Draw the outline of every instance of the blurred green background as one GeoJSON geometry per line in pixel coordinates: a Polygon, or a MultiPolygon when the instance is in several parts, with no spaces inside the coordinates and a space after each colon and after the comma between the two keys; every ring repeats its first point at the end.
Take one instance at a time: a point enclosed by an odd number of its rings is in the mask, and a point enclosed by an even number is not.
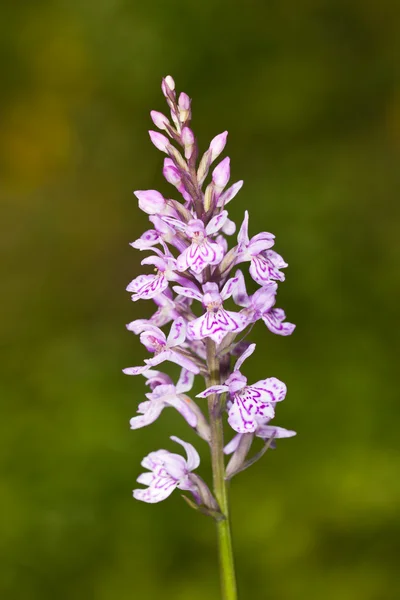
{"type": "MultiPolygon", "coordinates": [[[[122,376],[121,368],[141,363],[145,351],[123,325],[150,312],[149,304],[131,302],[124,286],[140,272],[140,254],[128,246],[147,226],[131,190],[157,188],[167,195],[174,193],[160,174],[163,156],[148,142],[149,109],[165,110],[159,82],[167,73],[193,98],[194,126],[203,150],[214,135],[228,128],[233,181],[243,178],[246,185],[230,206],[231,217],[240,220],[246,207],[251,211],[251,234],[264,229],[277,234],[276,248],[290,264],[277,301],[297,328],[292,338],[278,338],[259,325],[254,335],[260,350],[246,365],[249,381],[273,375],[285,380],[290,391],[275,421],[299,433],[231,483],[232,514],[240,599],[308,600],[393,600],[400,597],[398,562],[400,552],[397,349],[398,303],[400,148],[400,7],[394,0],[342,0],[218,1],[38,0],[26,3],[6,0],[0,4],[0,55],[2,64],[0,141],[2,224],[2,303],[0,535],[0,596],[6,600],[219,599],[214,523],[188,509],[177,493],[160,505],[150,506],[131,500],[142,457],[155,448],[172,448],[171,433],[195,441],[178,414],[167,410],[152,427],[131,433],[128,423],[145,391],[143,380],[122,376]]],[[[200,473],[210,478],[206,446],[198,441],[203,457],[200,473]]]]}

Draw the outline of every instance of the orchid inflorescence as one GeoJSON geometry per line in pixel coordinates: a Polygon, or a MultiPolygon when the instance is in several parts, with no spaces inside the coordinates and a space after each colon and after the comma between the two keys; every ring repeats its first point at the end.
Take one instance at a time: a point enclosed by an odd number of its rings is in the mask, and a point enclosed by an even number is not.
{"type": "MultiPolygon", "coordinates": [[[[162,91],[170,109],[171,120],[160,112],[152,111],[151,117],[156,127],[164,133],[150,131],[150,139],[157,148],[166,154],[163,169],[164,178],[174,186],[181,197],[180,201],[165,198],[156,190],[136,191],[140,209],[148,214],[152,227],[130,245],[135,248],[152,252],[140,263],[154,267],[153,273],[138,275],[127,287],[133,301],[153,299],[158,309],[149,319],[138,319],[128,324],[127,329],[140,336],[140,341],[153,356],[145,360],[143,365],[124,369],[127,375],[144,375],[149,391],[130,422],[132,430],[147,426],[158,418],[165,407],[174,407],[198,435],[210,445],[217,465],[223,461],[223,453],[231,456],[223,476],[226,480],[253,463],[264,451],[249,459],[248,455],[255,436],[264,440],[264,450],[274,445],[274,439],[294,436],[295,432],[271,424],[277,403],[285,399],[286,385],[273,376],[249,385],[242,371],[245,360],[255,351],[256,345],[246,340],[256,321],[262,321],[273,334],[288,336],[296,326],[285,321],[285,311],[275,307],[278,281],[284,281],[283,269],[288,264],[273,250],[275,235],[265,232],[249,237],[249,216],[247,210],[235,241],[229,250],[228,238],[235,235],[236,225],[228,216],[227,205],[241,189],[243,182],[239,181],[228,187],[230,176],[230,161],[227,156],[213,168],[210,180],[206,183],[211,167],[225,149],[227,131],[215,136],[200,160],[196,139],[191,128],[191,101],[186,92],[176,96],[174,79],[168,75],[162,82],[162,91]],[[197,402],[188,396],[196,374],[205,378],[207,388],[195,397],[209,399],[209,418],[197,402]],[[167,361],[177,364],[181,369],[177,383],[157,368],[167,361]],[[237,265],[248,266],[249,275],[259,287],[253,294],[248,295],[244,275],[237,265]],[[225,413],[234,437],[222,448],[222,418],[225,413]],[[170,325],[167,336],[160,328],[170,325]],[[225,308],[228,299],[235,310],[225,308]]],[[[172,435],[171,439],[184,447],[187,458],[163,449],[150,453],[141,463],[148,471],[140,475],[137,481],[147,487],[133,490],[134,498],[153,504],[166,499],[176,487],[193,495],[186,499],[192,506],[219,519],[227,518],[214,472],[214,493],[194,471],[200,464],[199,454],[191,444],[172,435]]]]}

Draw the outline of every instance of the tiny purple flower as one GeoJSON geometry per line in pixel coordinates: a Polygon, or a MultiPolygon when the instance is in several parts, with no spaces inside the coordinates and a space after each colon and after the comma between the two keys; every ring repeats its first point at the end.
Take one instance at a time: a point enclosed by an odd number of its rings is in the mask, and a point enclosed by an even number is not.
{"type": "Polygon", "coordinates": [[[134,302],[140,299],[151,299],[163,292],[168,286],[170,281],[178,279],[174,270],[176,267],[176,263],[175,259],[171,257],[149,256],[142,260],[140,264],[146,264],[155,265],[156,269],[156,274],[141,275],[137,277],[127,286],[126,290],[133,293],[131,298],[134,302]]]}
{"type": "Polygon", "coordinates": [[[216,283],[210,282],[203,285],[203,294],[190,288],[184,288],[176,285],[173,289],[180,294],[201,301],[206,309],[206,313],[188,323],[188,336],[196,341],[210,337],[216,344],[220,344],[224,337],[229,333],[237,333],[243,330],[246,326],[247,322],[246,318],[243,314],[225,310],[223,307],[223,301],[230,297],[237,282],[236,278],[233,278],[228,281],[220,292],[216,283]]]}
{"type": "Polygon", "coordinates": [[[168,337],[157,327],[148,323],[144,323],[136,330],[140,335],[140,341],[146,348],[150,352],[154,353],[154,357],[150,359],[146,359],[143,366],[124,368],[123,372],[128,375],[136,375],[144,373],[153,367],[160,364],[165,361],[173,362],[194,373],[199,373],[200,369],[192,359],[182,353],[178,348],[184,343],[186,336],[186,324],[184,319],[181,317],[173,321],[168,337]]]}
{"type": "Polygon", "coordinates": [[[228,392],[232,401],[228,415],[228,421],[232,428],[239,433],[245,433],[254,432],[257,428],[258,423],[257,418],[273,418],[275,413],[275,403],[284,400],[286,393],[286,385],[281,381],[273,377],[259,381],[251,386],[247,385],[247,378],[240,373],[239,369],[243,362],[255,350],[255,344],[252,344],[237,361],[234,372],[229,376],[224,385],[217,385],[209,387],[203,392],[197,395],[197,397],[206,397],[212,394],[219,394],[228,392]]]}
{"type": "Polygon", "coordinates": [[[187,459],[184,459],[181,455],[175,454],[163,449],[151,453],[142,460],[141,465],[150,471],[140,475],[137,479],[138,483],[148,486],[147,489],[134,489],[133,494],[134,498],[149,503],[156,503],[166,499],[176,488],[189,491],[194,495],[196,501],[199,501],[198,487],[195,482],[191,479],[191,471],[195,470],[200,464],[200,458],[195,448],[190,444],[181,440],[175,436],[170,436],[172,440],[182,445],[186,451],[187,459]]]}
{"type": "Polygon", "coordinates": [[[138,411],[142,415],[134,417],[130,420],[130,425],[131,429],[137,429],[148,425],[157,419],[165,407],[170,406],[174,407],[185,419],[191,427],[195,427],[197,423],[197,416],[190,407],[189,398],[183,393],[190,391],[193,385],[194,374],[185,369],[182,369],[180,378],[175,386],[171,379],[165,374],[155,371],[148,371],[145,374],[152,391],[146,394],[148,400],[139,404],[138,411]]]}
{"type": "Polygon", "coordinates": [[[238,278],[238,283],[233,295],[236,304],[245,308],[242,312],[248,317],[248,324],[253,323],[260,319],[262,319],[270,331],[278,335],[286,336],[291,334],[294,330],[296,326],[291,323],[284,323],[286,316],[283,309],[273,308],[275,303],[277,288],[277,283],[270,281],[258,290],[251,296],[247,295],[244,277],[239,269],[234,276],[238,278]]]}
{"type": "Polygon", "coordinates": [[[227,211],[224,211],[213,218],[205,228],[203,221],[199,219],[194,219],[189,222],[185,229],[185,234],[191,239],[191,245],[183,251],[177,260],[177,269],[180,271],[191,269],[194,273],[199,274],[209,265],[213,266],[220,263],[224,255],[223,249],[219,243],[211,241],[207,236],[217,233],[225,224],[227,217],[227,211]]]}
{"type": "Polygon", "coordinates": [[[264,285],[272,279],[276,279],[283,282],[286,276],[278,270],[287,265],[277,253],[269,250],[274,244],[274,235],[270,233],[264,232],[258,234],[249,239],[248,232],[248,211],[245,211],[245,216],[238,235],[238,242],[236,264],[243,262],[250,261],[250,266],[249,271],[252,278],[260,285],[264,285]]]}

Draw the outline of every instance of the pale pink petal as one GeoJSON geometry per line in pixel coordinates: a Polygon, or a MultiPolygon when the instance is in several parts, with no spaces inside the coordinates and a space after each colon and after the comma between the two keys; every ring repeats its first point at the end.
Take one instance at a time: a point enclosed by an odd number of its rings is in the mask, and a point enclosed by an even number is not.
{"type": "Polygon", "coordinates": [[[152,484],[155,478],[155,475],[151,472],[146,472],[139,475],[136,481],[141,484],[146,485],[148,486],[152,484]]]}
{"type": "Polygon", "coordinates": [[[142,402],[140,406],[142,409],[146,407],[146,411],[142,415],[136,416],[130,419],[130,429],[137,429],[148,425],[155,421],[158,418],[165,406],[163,402],[157,401],[142,402]]]}
{"type": "Polygon", "coordinates": [[[243,181],[241,180],[231,186],[225,191],[222,193],[218,200],[218,206],[224,206],[230,202],[236,195],[239,192],[243,185],[243,181]]]}
{"type": "Polygon", "coordinates": [[[202,301],[203,296],[200,292],[192,288],[188,288],[179,286],[174,286],[173,289],[177,294],[190,298],[196,299],[197,300],[202,301]]]}
{"type": "Polygon", "coordinates": [[[250,302],[249,297],[247,293],[246,287],[245,280],[243,273],[238,269],[235,274],[235,278],[238,280],[233,290],[233,297],[234,301],[237,305],[245,307],[249,306],[250,302]]]}
{"type": "Polygon", "coordinates": [[[246,359],[254,353],[256,346],[255,342],[254,344],[249,345],[247,349],[243,352],[236,362],[234,370],[239,371],[242,365],[246,359]]]}
{"type": "Polygon", "coordinates": [[[186,369],[182,369],[181,372],[179,379],[176,386],[176,390],[178,394],[183,393],[185,393],[191,390],[193,386],[194,378],[194,374],[186,369]]]}
{"type": "Polygon", "coordinates": [[[148,214],[159,214],[163,212],[166,206],[166,201],[160,192],[156,190],[139,190],[134,192],[134,195],[138,198],[139,202],[139,208],[143,211],[148,214]]]}
{"type": "Polygon", "coordinates": [[[138,375],[143,373],[148,370],[148,368],[146,364],[145,366],[141,366],[135,367],[126,368],[122,370],[124,374],[131,375],[138,375]]]}
{"type": "Polygon", "coordinates": [[[157,503],[164,500],[176,489],[178,482],[169,477],[163,478],[157,477],[159,478],[155,478],[151,486],[146,489],[137,489],[133,490],[133,496],[135,499],[149,503],[157,503]]]}
{"type": "Polygon", "coordinates": [[[183,397],[173,396],[168,399],[168,404],[176,409],[183,417],[191,427],[196,427],[197,423],[197,416],[190,407],[189,403],[185,401],[183,397]]]}
{"type": "Polygon", "coordinates": [[[136,249],[143,250],[150,248],[161,241],[159,233],[155,229],[150,229],[143,233],[142,236],[130,244],[130,245],[136,249]]]}
{"type": "Polygon", "coordinates": [[[226,392],[229,391],[229,387],[225,385],[215,385],[208,388],[202,392],[196,395],[196,397],[203,398],[205,398],[213,394],[221,394],[226,392]]]}
{"type": "Polygon", "coordinates": [[[233,294],[238,283],[238,279],[235,277],[229,279],[224,286],[221,291],[221,296],[224,300],[228,298],[233,294]]]}
{"type": "Polygon", "coordinates": [[[267,250],[265,253],[266,258],[268,258],[278,269],[287,267],[289,265],[284,261],[283,257],[276,252],[272,250],[267,250]]]}
{"type": "Polygon", "coordinates": [[[168,474],[175,479],[178,480],[186,475],[187,471],[187,466],[186,461],[181,455],[173,453],[168,453],[164,458],[164,467],[168,474]]]}
{"type": "Polygon", "coordinates": [[[206,234],[208,235],[212,235],[218,232],[223,226],[227,219],[228,213],[225,209],[224,211],[212,218],[206,227],[206,234]]]}
{"type": "Polygon", "coordinates": [[[249,242],[248,229],[248,225],[249,217],[248,212],[246,209],[244,219],[238,234],[238,243],[241,247],[242,245],[247,246],[249,242]]]}
{"type": "Polygon", "coordinates": [[[186,338],[186,323],[182,316],[174,320],[171,326],[170,332],[167,339],[168,344],[170,348],[177,346],[182,345],[186,338]]]}
{"type": "Polygon", "coordinates": [[[142,275],[133,280],[127,287],[127,291],[132,291],[134,292],[131,297],[133,301],[137,301],[139,299],[149,299],[153,298],[164,291],[168,286],[168,279],[160,272],[156,275],[142,275]]]}
{"type": "Polygon", "coordinates": [[[296,435],[295,431],[290,430],[276,426],[262,425],[258,427],[258,428],[256,433],[257,437],[262,437],[260,438],[268,439],[272,437],[275,439],[292,437],[296,435]]]}
{"type": "Polygon", "coordinates": [[[284,281],[285,275],[278,270],[272,263],[272,262],[265,258],[260,254],[259,255],[251,257],[251,262],[249,270],[250,274],[255,281],[260,285],[264,285],[270,281],[271,279],[275,279],[280,281],[284,281]]]}
{"type": "Polygon", "coordinates": [[[287,336],[292,334],[296,326],[297,325],[287,322],[282,322],[283,319],[277,318],[276,311],[279,309],[273,309],[263,314],[262,318],[264,322],[270,331],[278,335],[287,336]]]}
{"type": "Polygon", "coordinates": [[[236,226],[235,222],[229,219],[227,219],[224,224],[222,228],[222,232],[227,235],[229,235],[229,236],[234,234],[236,230],[236,226]]]}
{"type": "Polygon", "coordinates": [[[172,435],[170,439],[182,445],[186,451],[187,457],[187,468],[190,472],[195,469],[199,466],[200,462],[200,457],[198,453],[194,447],[189,443],[185,442],[179,438],[172,435]]]}
{"type": "Polygon", "coordinates": [[[228,455],[234,453],[237,449],[240,443],[243,434],[237,434],[237,435],[233,437],[231,441],[227,444],[225,445],[224,449],[224,453],[228,455]]]}
{"type": "Polygon", "coordinates": [[[182,367],[187,369],[196,374],[200,373],[200,368],[189,358],[176,352],[172,352],[168,360],[182,367]]]}

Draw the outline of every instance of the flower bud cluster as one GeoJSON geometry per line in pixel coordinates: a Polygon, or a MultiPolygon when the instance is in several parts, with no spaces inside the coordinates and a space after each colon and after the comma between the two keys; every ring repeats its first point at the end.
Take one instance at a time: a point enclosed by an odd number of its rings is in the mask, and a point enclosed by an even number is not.
{"type": "MultiPolygon", "coordinates": [[[[162,82],[162,90],[170,111],[170,118],[157,111],[151,111],[151,118],[158,131],[149,131],[150,138],[155,147],[166,154],[163,167],[164,177],[176,190],[180,200],[166,198],[156,190],[135,191],[140,209],[148,215],[151,227],[131,244],[134,248],[151,253],[140,263],[151,268],[151,272],[138,275],[127,286],[133,300],[153,300],[157,308],[151,318],[134,320],[126,327],[138,336],[150,355],[142,365],[123,369],[127,375],[143,375],[149,390],[130,423],[133,430],[155,422],[165,407],[173,407],[202,439],[212,445],[210,422],[204,415],[201,399],[211,395],[220,399],[220,404],[235,435],[225,448],[225,454],[233,454],[225,474],[228,479],[254,461],[247,458],[254,437],[261,438],[270,447],[274,439],[293,436],[295,432],[271,425],[277,404],[286,397],[286,385],[272,376],[250,385],[241,370],[244,362],[256,348],[245,339],[257,321],[262,321],[272,334],[288,336],[296,326],[287,322],[284,311],[275,307],[278,283],[286,279],[282,270],[288,265],[273,249],[276,237],[266,231],[249,237],[249,215],[247,211],[237,234],[235,223],[229,219],[227,205],[240,191],[243,181],[230,184],[230,160],[227,156],[215,164],[226,147],[227,131],[215,136],[204,154],[200,157],[196,138],[191,128],[191,100],[186,93],[176,94],[174,80],[168,75],[162,82]],[[222,366],[217,383],[212,386],[206,353],[211,345],[222,366]],[[177,383],[156,368],[168,360],[182,368],[177,383]],[[193,400],[189,395],[196,375],[204,377],[209,386],[193,400]],[[252,295],[247,294],[245,271],[259,287],[252,295]],[[226,304],[229,299],[234,308],[228,310],[226,304]],[[168,325],[168,336],[161,328],[168,325]]],[[[187,459],[163,449],[150,453],[141,464],[149,471],[139,476],[138,482],[148,487],[134,490],[134,498],[151,503],[158,502],[169,496],[175,488],[189,491],[198,506],[212,514],[218,510],[218,505],[204,481],[192,472],[200,463],[199,455],[192,445],[172,436],[186,450],[187,459]]]]}

